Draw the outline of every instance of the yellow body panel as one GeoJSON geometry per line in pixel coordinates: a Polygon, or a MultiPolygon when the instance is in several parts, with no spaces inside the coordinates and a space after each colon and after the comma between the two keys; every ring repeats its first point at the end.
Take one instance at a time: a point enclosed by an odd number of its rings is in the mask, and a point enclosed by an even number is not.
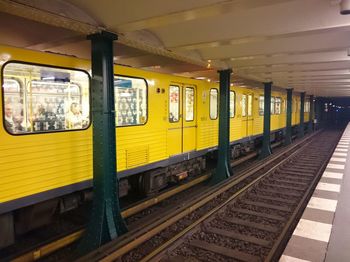
{"type": "Polygon", "coordinates": [[[197,85],[197,95],[198,99],[197,108],[197,150],[200,150],[210,148],[217,146],[218,142],[218,119],[211,119],[210,116],[209,106],[210,102],[209,103],[210,95],[210,89],[213,88],[219,89],[218,85],[211,84],[203,82],[203,85],[197,85]]]}
{"type": "MultiPolygon", "coordinates": [[[[77,131],[13,136],[6,132],[3,127],[3,105],[1,105],[0,120],[1,125],[0,132],[0,174],[1,178],[0,189],[0,203],[45,191],[80,182],[92,177],[92,129],[77,131]]],[[[16,60],[35,63],[48,63],[54,66],[63,66],[73,68],[78,68],[86,70],[90,70],[90,64],[86,61],[71,58],[63,56],[53,56],[48,54],[29,51],[7,47],[1,47],[0,54],[9,56],[11,60],[16,60]]],[[[3,102],[2,91],[0,97],[3,102]]]]}

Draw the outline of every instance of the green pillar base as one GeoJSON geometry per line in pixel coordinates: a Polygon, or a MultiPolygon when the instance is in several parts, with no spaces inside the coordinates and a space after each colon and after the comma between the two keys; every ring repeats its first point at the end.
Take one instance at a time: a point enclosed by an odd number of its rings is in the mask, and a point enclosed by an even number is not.
{"type": "Polygon", "coordinates": [[[270,147],[269,148],[265,147],[263,147],[259,155],[258,159],[260,159],[260,160],[265,158],[271,155],[272,153],[272,151],[270,147]]]}
{"type": "Polygon", "coordinates": [[[128,232],[128,230],[123,218],[121,216],[112,205],[114,201],[107,200],[102,204],[101,202],[100,206],[104,209],[96,208],[94,206],[90,216],[96,220],[89,222],[87,230],[79,244],[77,250],[78,250],[77,257],[82,256],[90,252],[95,250],[105,244],[119,236],[128,232]]]}
{"type": "Polygon", "coordinates": [[[292,140],[290,136],[289,138],[286,138],[284,142],[284,145],[287,146],[291,144],[292,144],[292,140]]]}

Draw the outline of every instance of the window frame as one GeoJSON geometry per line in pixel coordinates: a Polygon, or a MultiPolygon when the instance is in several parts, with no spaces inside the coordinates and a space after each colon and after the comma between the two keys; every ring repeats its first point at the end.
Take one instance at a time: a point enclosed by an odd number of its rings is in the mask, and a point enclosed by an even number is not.
{"type": "Polygon", "coordinates": [[[180,107],[181,103],[180,99],[181,97],[181,93],[180,86],[175,84],[170,84],[168,87],[168,96],[167,98],[169,102],[168,105],[168,116],[167,116],[169,124],[170,123],[178,123],[180,122],[181,114],[180,109],[182,108],[180,107]],[[170,87],[177,87],[178,89],[179,98],[178,103],[178,120],[176,121],[170,121],[170,116],[169,118],[170,114],[170,87]]]}
{"type": "Polygon", "coordinates": [[[216,120],[218,119],[219,111],[218,113],[219,109],[219,92],[218,88],[210,88],[209,93],[209,118],[212,120],[216,120]],[[216,118],[212,118],[211,115],[211,91],[214,90],[215,90],[217,94],[217,99],[216,114],[216,118]]]}
{"type": "MultiPolygon", "coordinates": [[[[148,123],[149,115],[149,97],[148,93],[149,89],[147,80],[145,78],[141,77],[127,75],[117,74],[113,74],[114,78],[113,79],[113,88],[115,88],[114,83],[115,77],[124,77],[129,78],[142,80],[145,82],[146,88],[146,121],[142,124],[133,125],[119,126],[115,123],[115,128],[125,128],[129,127],[142,126],[147,124],[148,123]]],[[[91,112],[91,108],[90,106],[90,110],[91,112]]],[[[114,110],[116,111],[115,107],[114,110]]],[[[114,94],[115,97],[115,94],[114,92],[114,94]]],[[[115,89],[114,91],[115,92],[115,89]]]]}
{"type": "Polygon", "coordinates": [[[304,113],[310,113],[310,101],[309,100],[305,100],[304,107],[304,113]]]}
{"type": "Polygon", "coordinates": [[[192,89],[193,91],[193,100],[194,98],[193,105],[193,118],[191,120],[187,120],[187,113],[185,110],[186,115],[185,116],[185,121],[188,122],[193,122],[195,119],[195,115],[196,109],[195,104],[196,106],[196,97],[195,88],[190,86],[187,86],[186,85],[184,94],[185,98],[185,108],[187,105],[187,100],[186,93],[187,89],[192,89]]]}
{"type": "Polygon", "coordinates": [[[92,124],[91,104],[92,100],[92,89],[91,85],[92,83],[90,74],[84,69],[67,67],[62,66],[58,66],[50,64],[44,64],[40,63],[23,61],[19,60],[10,60],[6,62],[1,66],[1,93],[2,99],[1,97],[2,107],[2,124],[3,130],[7,133],[12,136],[19,136],[47,134],[67,132],[75,132],[84,131],[90,128],[92,124]],[[5,119],[4,115],[5,109],[5,95],[3,86],[5,77],[4,76],[4,70],[8,64],[18,64],[34,66],[44,67],[56,69],[62,69],[81,72],[87,75],[88,79],[88,91],[89,95],[88,99],[89,103],[89,124],[84,128],[79,129],[59,130],[49,130],[36,132],[26,133],[19,133],[15,134],[8,131],[5,126],[5,119]]]}
{"type": "MultiPolygon", "coordinates": [[[[233,90],[228,91],[230,92],[231,95],[231,91],[234,95],[234,99],[233,112],[233,116],[231,117],[231,112],[229,112],[230,114],[230,118],[232,118],[232,119],[235,118],[236,114],[236,92],[233,90]]],[[[231,101],[230,99],[229,108],[230,106],[231,101]]],[[[230,108],[229,109],[230,111],[230,108]]]]}

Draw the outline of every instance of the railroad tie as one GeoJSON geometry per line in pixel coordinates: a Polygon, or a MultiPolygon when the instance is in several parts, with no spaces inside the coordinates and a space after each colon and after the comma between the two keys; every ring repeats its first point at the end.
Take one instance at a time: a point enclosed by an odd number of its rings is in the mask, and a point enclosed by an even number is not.
{"type": "Polygon", "coordinates": [[[300,188],[300,186],[288,186],[276,184],[272,184],[267,182],[268,181],[262,181],[262,183],[263,185],[272,187],[284,189],[291,190],[303,191],[306,189],[304,188],[300,188]]]}
{"type": "Polygon", "coordinates": [[[251,201],[244,200],[242,201],[245,205],[246,204],[259,207],[271,209],[277,210],[279,211],[290,212],[292,211],[291,208],[283,206],[274,205],[272,204],[268,204],[263,202],[251,201]]]}
{"type": "MultiPolygon", "coordinates": [[[[306,186],[309,184],[305,182],[293,181],[286,179],[275,177],[271,178],[275,181],[282,183],[290,184],[295,185],[306,186]]],[[[271,179],[270,177],[269,179],[271,179]]]]}
{"type": "Polygon", "coordinates": [[[264,192],[275,194],[285,195],[287,196],[291,196],[300,197],[300,194],[292,192],[280,191],[281,190],[267,189],[259,188],[259,191],[264,192]]]}
{"type": "Polygon", "coordinates": [[[284,221],[287,220],[283,217],[278,215],[269,214],[258,212],[251,210],[240,208],[235,208],[231,211],[244,214],[249,215],[271,219],[279,221],[284,221]]]}
{"type": "Polygon", "coordinates": [[[297,200],[285,199],[286,198],[277,197],[273,197],[261,195],[257,195],[257,194],[253,196],[261,199],[275,201],[282,202],[287,204],[291,204],[293,205],[297,203],[297,200]]]}
{"type": "Polygon", "coordinates": [[[233,224],[239,225],[241,226],[250,227],[261,230],[273,233],[276,233],[280,230],[277,228],[272,226],[266,225],[261,224],[237,218],[222,217],[220,219],[228,223],[233,224]]]}
{"type": "Polygon", "coordinates": [[[230,238],[235,239],[242,241],[249,242],[260,246],[267,247],[271,247],[270,241],[269,241],[252,236],[242,234],[225,230],[212,227],[205,227],[204,230],[207,234],[208,233],[214,234],[230,238]]]}
{"type": "Polygon", "coordinates": [[[260,257],[252,255],[242,252],[234,250],[214,244],[210,244],[204,241],[198,240],[191,240],[189,244],[194,247],[204,250],[205,250],[221,255],[235,259],[247,262],[259,262],[261,261],[260,257]]]}

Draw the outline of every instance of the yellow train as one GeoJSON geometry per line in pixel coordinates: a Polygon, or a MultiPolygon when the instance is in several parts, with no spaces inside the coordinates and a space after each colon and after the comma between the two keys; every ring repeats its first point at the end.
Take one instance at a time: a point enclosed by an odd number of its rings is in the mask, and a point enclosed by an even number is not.
{"type": "MultiPolygon", "coordinates": [[[[0,235],[5,236],[7,240],[0,241],[0,248],[13,243],[14,234],[21,234],[44,223],[57,208],[61,213],[76,207],[87,198],[91,189],[92,167],[92,134],[90,104],[90,61],[65,56],[19,49],[7,46],[0,46],[1,71],[0,148],[0,235]]],[[[121,195],[126,195],[130,189],[141,189],[148,193],[156,191],[173,181],[197,174],[204,170],[208,157],[213,155],[218,143],[218,106],[219,84],[198,80],[151,72],[115,65],[115,95],[117,146],[117,169],[120,182],[121,195]]],[[[230,95],[230,136],[233,157],[255,150],[261,138],[263,127],[263,89],[231,86],[230,95]]],[[[280,139],[286,122],[286,93],[282,90],[273,90],[271,105],[272,116],[271,121],[272,139],[280,139]]],[[[294,94],[292,125],[299,125],[300,98],[294,94]]],[[[306,103],[305,122],[308,122],[308,100],[306,103]]]]}

